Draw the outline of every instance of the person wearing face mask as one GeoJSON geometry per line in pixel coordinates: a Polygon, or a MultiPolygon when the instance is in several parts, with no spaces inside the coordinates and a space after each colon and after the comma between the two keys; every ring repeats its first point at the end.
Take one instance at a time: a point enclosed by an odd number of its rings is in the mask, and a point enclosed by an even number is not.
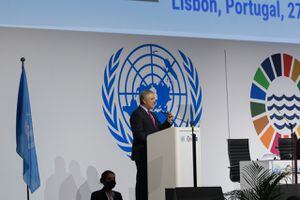
{"type": "Polygon", "coordinates": [[[132,113],[130,119],[130,123],[133,135],[133,143],[132,150],[131,159],[134,160],[137,168],[136,182],[136,186],[135,190],[136,200],[148,200],[148,190],[147,167],[147,136],[161,130],[171,127],[173,120],[173,116],[170,112],[167,117],[167,118],[163,124],[160,123],[155,114],[152,110],[155,106],[156,100],[156,95],[153,91],[149,90],[143,90],[139,95],[140,102],[140,106],[132,113]]]}
{"type": "Polygon", "coordinates": [[[115,173],[109,170],[107,170],[103,172],[100,179],[100,183],[104,184],[103,185],[103,188],[100,190],[96,191],[91,194],[91,200],[123,200],[122,197],[121,193],[120,193],[116,191],[112,190],[115,186],[116,184],[115,177],[115,173]]]}

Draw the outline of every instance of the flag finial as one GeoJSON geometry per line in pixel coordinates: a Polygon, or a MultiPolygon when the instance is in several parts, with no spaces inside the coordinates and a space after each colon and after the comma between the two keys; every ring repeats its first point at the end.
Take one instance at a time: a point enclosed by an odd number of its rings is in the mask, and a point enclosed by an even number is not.
{"type": "Polygon", "coordinates": [[[20,61],[21,61],[23,65],[25,61],[25,57],[21,57],[20,61]]]}

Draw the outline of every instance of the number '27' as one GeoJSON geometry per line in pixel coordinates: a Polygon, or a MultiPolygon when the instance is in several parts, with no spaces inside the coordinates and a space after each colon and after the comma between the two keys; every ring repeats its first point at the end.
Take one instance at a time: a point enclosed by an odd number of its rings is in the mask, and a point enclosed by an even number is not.
{"type": "Polygon", "coordinates": [[[289,14],[289,18],[295,19],[295,18],[299,19],[300,17],[300,3],[294,3],[290,2],[288,5],[288,7],[290,10],[289,14]]]}

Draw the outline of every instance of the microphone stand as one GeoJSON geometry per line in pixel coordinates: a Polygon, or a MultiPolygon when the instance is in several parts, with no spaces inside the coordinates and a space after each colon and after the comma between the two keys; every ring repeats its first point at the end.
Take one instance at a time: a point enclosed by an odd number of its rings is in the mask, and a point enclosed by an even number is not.
{"type": "Polygon", "coordinates": [[[192,121],[189,123],[191,124],[192,132],[192,148],[193,164],[193,178],[194,188],[198,187],[197,186],[197,161],[196,157],[197,159],[196,144],[196,134],[194,132],[194,122],[192,121]]]}
{"type": "Polygon", "coordinates": [[[298,184],[298,165],[297,161],[298,155],[297,156],[298,152],[297,137],[294,131],[293,130],[293,126],[290,122],[289,124],[291,132],[292,143],[293,147],[293,158],[294,172],[293,170],[294,182],[296,184],[298,184]]]}

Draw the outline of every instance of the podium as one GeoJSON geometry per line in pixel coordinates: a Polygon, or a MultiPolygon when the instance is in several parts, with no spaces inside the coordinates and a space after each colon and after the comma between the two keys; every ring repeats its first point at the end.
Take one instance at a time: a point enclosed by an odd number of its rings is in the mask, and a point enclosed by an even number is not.
{"type": "MultiPolygon", "coordinates": [[[[189,127],[172,127],[152,134],[147,137],[147,153],[148,175],[148,200],[165,200],[165,188],[189,187],[193,187],[193,171],[192,148],[192,129],[189,127]]],[[[201,184],[201,161],[200,128],[194,128],[194,133],[196,134],[197,164],[197,178],[199,187],[201,184]]]]}

